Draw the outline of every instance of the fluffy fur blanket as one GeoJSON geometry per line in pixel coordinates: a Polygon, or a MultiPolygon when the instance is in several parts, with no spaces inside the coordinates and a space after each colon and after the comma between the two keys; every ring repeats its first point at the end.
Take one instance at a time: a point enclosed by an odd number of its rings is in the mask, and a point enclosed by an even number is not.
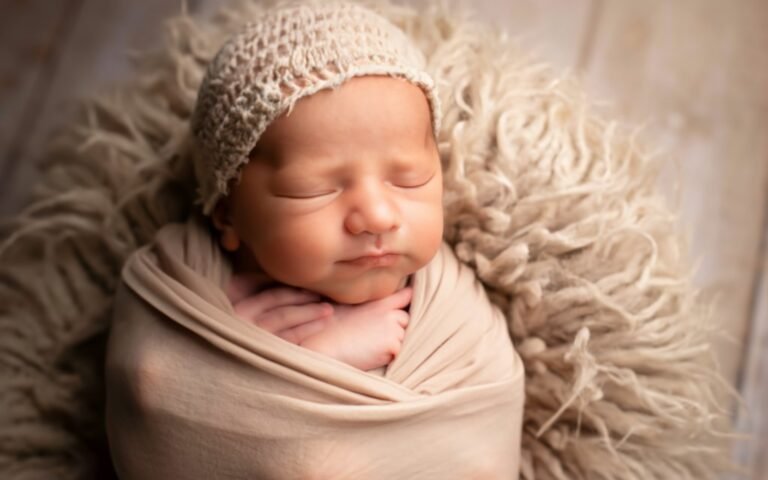
{"type": "MultiPolygon", "coordinates": [[[[723,458],[723,411],[717,406],[720,385],[714,375],[706,340],[707,312],[697,306],[684,246],[675,230],[675,218],[653,189],[656,165],[629,135],[591,110],[575,80],[556,77],[548,67],[529,59],[513,41],[442,6],[420,10],[377,2],[374,7],[404,29],[424,51],[440,91],[444,120],[439,139],[445,182],[446,241],[463,263],[474,269],[492,301],[502,310],[526,368],[526,399],[523,423],[521,476],[526,479],[710,479],[723,458]]],[[[111,92],[84,103],[83,115],[51,146],[31,203],[4,229],[0,249],[0,469],[4,478],[108,478],[112,471],[104,443],[103,355],[110,311],[123,261],[166,223],[186,218],[191,201],[191,174],[185,144],[187,124],[204,68],[223,40],[263,7],[257,1],[241,1],[208,20],[182,15],[168,21],[166,45],[136,58],[136,75],[111,92]]]]}

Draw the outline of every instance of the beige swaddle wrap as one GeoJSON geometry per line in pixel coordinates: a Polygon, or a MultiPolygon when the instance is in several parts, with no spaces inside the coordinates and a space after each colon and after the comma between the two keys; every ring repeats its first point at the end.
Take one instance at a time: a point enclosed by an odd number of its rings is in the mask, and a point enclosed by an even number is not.
{"type": "Polygon", "coordinates": [[[278,479],[311,478],[336,479],[428,479],[517,479],[520,449],[524,375],[522,363],[510,343],[503,314],[491,304],[472,270],[460,263],[445,243],[430,264],[412,275],[413,297],[410,309],[411,318],[399,356],[385,369],[368,373],[286,341],[237,318],[223,289],[232,275],[229,263],[199,219],[192,218],[186,224],[170,224],[160,231],[154,243],[137,251],[126,263],[116,303],[107,356],[107,426],[114,463],[122,479],[208,479],[219,478],[278,479]]]}

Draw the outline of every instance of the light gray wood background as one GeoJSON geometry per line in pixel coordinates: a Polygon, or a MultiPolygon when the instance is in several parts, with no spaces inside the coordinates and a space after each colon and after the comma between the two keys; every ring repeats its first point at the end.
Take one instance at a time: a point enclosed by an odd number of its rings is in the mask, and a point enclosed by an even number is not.
{"type": "MultiPolygon", "coordinates": [[[[734,417],[741,431],[754,436],[753,442],[741,442],[734,448],[734,458],[749,471],[752,479],[768,478],[768,252],[768,2],[762,0],[605,1],[601,0],[480,0],[471,3],[481,18],[503,28],[556,67],[579,75],[595,100],[612,103],[614,116],[632,124],[646,123],[652,140],[674,159],[660,184],[671,203],[679,205],[681,225],[690,237],[692,255],[699,260],[695,280],[706,298],[717,298],[716,321],[722,332],[713,339],[723,374],[744,398],[746,409],[734,407],[734,417]],[[672,172],[680,172],[681,182],[674,184],[672,172]]],[[[152,46],[161,40],[163,19],[181,9],[181,0],[0,0],[0,219],[6,219],[20,208],[35,176],[35,164],[51,131],[66,122],[77,97],[121,79],[130,69],[127,52],[152,46]]],[[[191,12],[215,9],[217,0],[186,0],[191,12]]]]}

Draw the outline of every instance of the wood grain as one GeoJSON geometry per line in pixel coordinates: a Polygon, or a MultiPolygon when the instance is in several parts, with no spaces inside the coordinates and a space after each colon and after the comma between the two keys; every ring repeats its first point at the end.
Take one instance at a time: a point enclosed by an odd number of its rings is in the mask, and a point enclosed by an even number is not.
{"type": "MultiPolygon", "coordinates": [[[[34,180],[37,162],[49,137],[72,113],[77,98],[120,81],[130,69],[129,51],[156,45],[161,40],[162,22],[170,15],[181,10],[181,0],[154,0],[150,2],[128,2],[120,0],[74,0],[70,2],[46,2],[35,0],[39,11],[51,10],[60,22],[70,22],[66,28],[60,28],[55,41],[55,68],[45,68],[33,74],[46,76],[42,86],[33,84],[27,93],[26,87],[11,87],[4,95],[10,96],[30,96],[35,101],[20,101],[16,107],[16,117],[25,119],[22,123],[16,123],[12,135],[12,151],[2,157],[0,200],[0,220],[18,210],[23,203],[34,180]],[[79,5],[70,18],[60,19],[67,7],[66,3],[79,5]]],[[[18,24],[21,32],[27,31],[27,43],[36,38],[36,21],[33,13],[23,13],[20,18],[6,17],[5,23],[18,24]]],[[[55,19],[47,22],[55,24],[55,19]]]]}
{"type": "Polygon", "coordinates": [[[476,0],[471,3],[471,7],[478,12],[478,16],[490,24],[501,28],[517,39],[535,55],[562,70],[576,70],[583,54],[590,41],[591,19],[594,4],[594,0],[518,0],[512,1],[490,0],[476,0]]]}
{"type": "Polygon", "coordinates": [[[63,41],[70,35],[73,25],[81,6],[81,0],[66,0],[52,3],[45,0],[18,1],[3,1],[0,7],[3,14],[0,18],[0,179],[8,179],[13,176],[27,132],[34,128],[39,120],[38,113],[49,93],[51,79],[56,73],[63,41]]]}
{"type": "MultiPolygon", "coordinates": [[[[745,467],[753,480],[764,479],[768,470],[768,397],[768,219],[765,220],[761,246],[761,256],[762,260],[754,291],[754,309],[746,344],[746,358],[739,384],[745,407],[739,410],[736,425],[739,431],[751,437],[749,441],[738,442],[735,447],[733,456],[737,463],[745,467]]],[[[733,480],[739,478],[733,475],[733,480]]],[[[768,190],[768,184],[764,187],[768,190]]]]}

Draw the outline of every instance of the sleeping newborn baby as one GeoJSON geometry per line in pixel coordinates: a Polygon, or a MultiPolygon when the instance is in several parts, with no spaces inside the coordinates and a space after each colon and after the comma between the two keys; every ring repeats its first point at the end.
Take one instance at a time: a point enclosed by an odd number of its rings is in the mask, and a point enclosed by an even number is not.
{"type": "Polygon", "coordinates": [[[441,169],[427,98],[419,87],[400,78],[385,76],[363,76],[349,79],[337,89],[320,91],[298,101],[290,114],[276,119],[264,132],[227,196],[220,200],[212,215],[223,248],[235,253],[235,274],[229,292],[237,314],[292,342],[333,357],[366,371],[387,365],[399,350],[410,315],[402,309],[410,302],[411,288],[406,286],[409,276],[432,260],[441,244],[443,222],[441,169]],[[298,290],[274,289],[252,297],[244,296],[258,286],[251,272],[262,270],[279,283],[305,289],[309,294],[298,290]]]}
{"type": "Polygon", "coordinates": [[[185,223],[163,226],[153,243],[137,251],[126,263],[116,300],[107,358],[107,424],[111,452],[120,478],[368,478],[518,478],[524,371],[509,338],[503,314],[491,302],[471,269],[461,264],[443,240],[442,173],[436,138],[440,120],[438,96],[421,54],[396,27],[372,11],[355,4],[314,2],[274,6],[226,43],[211,62],[200,89],[191,125],[200,210],[185,223]]]}

